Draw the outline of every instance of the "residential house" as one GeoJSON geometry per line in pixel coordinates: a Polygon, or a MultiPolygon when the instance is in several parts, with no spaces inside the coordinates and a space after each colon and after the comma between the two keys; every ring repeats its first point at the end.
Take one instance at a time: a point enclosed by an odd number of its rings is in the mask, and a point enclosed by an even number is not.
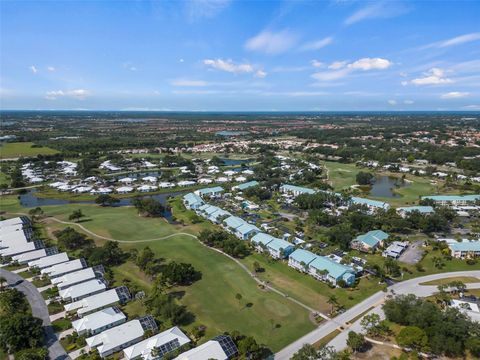
{"type": "Polygon", "coordinates": [[[480,256],[480,241],[466,241],[462,242],[449,243],[449,247],[451,252],[452,257],[464,259],[465,258],[474,258],[480,256]]]}
{"type": "Polygon", "coordinates": [[[316,255],[309,251],[302,249],[297,249],[289,255],[288,264],[291,267],[303,272],[308,272],[308,267],[311,262],[316,259],[317,255],[316,255]]]}
{"type": "Polygon", "coordinates": [[[401,207],[396,210],[398,214],[404,218],[408,216],[409,214],[413,212],[417,212],[424,215],[428,215],[434,213],[435,209],[431,206],[412,206],[408,207],[401,207]]]}
{"type": "Polygon", "coordinates": [[[63,253],[60,253],[48,256],[35,260],[28,262],[28,266],[32,268],[37,268],[41,270],[42,269],[50,267],[54,265],[69,261],[69,258],[66,252],[61,252],[63,253]]]}
{"type": "Polygon", "coordinates": [[[480,194],[476,194],[474,195],[445,195],[423,196],[420,198],[423,200],[431,200],[435,202],[435,204],[443,206],[459,206],[473,204],[480,201],[480,194]]]}
{"type": "Polygon", "coordinates": [[[389,235],[381,230],[372,230],[365,234],[357,236],[352,242],[351,245],[352,248],[365,252],[370,252],[374,251],[379,247],[383,246],[384,242],[389,236],[389,235]]]}
{"type": "Polygon", "coordinates": [[[237,348],[233,341],[229,336],[225,335],[220,335],[209,341],[203,344],[181,354],[174,360],[207,360],[211,359],[220,360],[225,360],[233,358],[238,352],[237,348]]]}
{"type": "Polygon", "coordinates": [[[127,318],[117,307],[109,307],[93,313],[92,313],[72,322],[72,326],[75,332],[77,332],[79,336],[86,335],[94,335],[121,324],[126,322],[127,318]]]}
{"type": "Polygon", "coordinates": [[[186,208],[193,210],[197,209],[201,206],[205,204],[201,197],[198,195],[194,193],[189,193],[183,196],[183,202],[186,208]]]}
{"type": "Polygon", "coordinates": [[[309,270],[309,273],[317,279],[326,281],[336,285],[342,280],[346,285],[350,286],[354,284],[355,280],[355,272],[353,268],[336,262],[327,257],[323,256],[317,256],[314,260],[310,262],[308,266],[309,270]]]}
{"type": "Polygon", "coordinates": [[[64,302],[71,301],[75,302],[89,296],[103,292],[106,290],[106,284],[102,280],[98,279],[94,279],[75,285],[74,285],[59,291],[59,295],[64,302]]]}
{"type": "Polygon", "coordinates": [[[135,359],[152,360],[161,359],[166,355],[186,344],[192,341],[176,326],[171,328],[124,349],[123,353],[126,360],[137,360],[135,359]]]}
{"type": "Polygon", "coordinates": [[[287,184],[285,184],[280,186],[280,191],[285,194],[291,195],[295,197],[304,194],[314,194],[315,190],[303,187],[287,184]]]}
{"type": "Polygon", "coordinates": [[[92,349],[96,348],[101,357],[106,357],[122,350],[141,341],[146,330],[155,330],[156,328],[155,320],[150,315],[142,318],[133,320],[119,325],[92,336],[86,339],[88,347],[92,349]]]}

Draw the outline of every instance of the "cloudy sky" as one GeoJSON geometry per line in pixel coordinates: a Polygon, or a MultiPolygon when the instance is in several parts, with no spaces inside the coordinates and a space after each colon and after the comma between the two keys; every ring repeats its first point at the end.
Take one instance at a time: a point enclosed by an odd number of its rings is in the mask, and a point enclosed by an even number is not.
{"type": "Polygon", "coordinates": [[[270,110],[480,110],[480,1],[378,1],[372,2],[348,0],[316,1],[239,1],[217,0],[153,1],[106,1],[34,1],[1,1],[1,39],[0,89],[2,109],[81,109],[231,111],[270,110]]]}

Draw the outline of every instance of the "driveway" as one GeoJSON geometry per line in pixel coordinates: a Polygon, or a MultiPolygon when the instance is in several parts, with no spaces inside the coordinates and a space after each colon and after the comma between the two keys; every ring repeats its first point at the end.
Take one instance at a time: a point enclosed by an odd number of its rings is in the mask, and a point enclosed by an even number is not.
{"type": "MultiPolygon", "coordinates": [[[[47,306],[40,293],[34,285],[27,281],[23,281],[14,287],[25,294],[31,307],[33,316],[42,319],[45,333],[45,339],[49,354],[50,360],[58,360],[71,359],[69,357],[59,342],[51,324],[47,306]]],[[[0,268],[0,275],[6,279],[8,284],[12,284],[24,279],[18,275],[0,268]]]]}
{"type": "MultiPolygon", "coordinates": [[[[340,327],[348,328],[347,322],[360,315],[367,312],[372,308],[376,308],[383,304],[385,298],[388,294],[381,290],[363,301],[357,304],[345,312],[334,318],[321,324],[318,328],[312,331],[275,354],[275,359],[286,360],[290,359],[304,344],[314,344],[340,327]]],[[[394,285],[387,288],[390,294],[392,291],[396,294],[408,294],[412,293],[420,297],[428,296],[438,291],[437,286],[419,286],[420,283],[451,277],[468,276],[480,278],[480,270],[475,271],[462,271],[429,275],[412,279],[394,284],[394,285]]],[[[331,342],[336,348],[342,348],[348,331],[342,331],[339,335],[339,339],[334,338],[331,342]]],[[[467,284],[467,288],[480,288],[480,283],[475,283],[467,284]]],[[[359,324],[354,324],[353,328],[356,329],[359,324]]]]}
{"type": "Polygon", "coordinates": [[[399,261],[409,264],[415,264],[419,262],[422,258],[422,256],[424,251],[422,248],[423,242],[422,240],[418,240],[411,244],[404,252],[399,258],[399,261]]]}

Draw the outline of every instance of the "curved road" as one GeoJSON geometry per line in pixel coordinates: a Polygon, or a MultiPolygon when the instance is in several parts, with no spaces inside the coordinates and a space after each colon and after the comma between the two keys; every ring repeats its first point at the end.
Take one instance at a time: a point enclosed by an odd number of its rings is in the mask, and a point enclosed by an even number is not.
{"type": "Polygon", "coordinates": [[[25,294],[31,307],[33,316],[42,319],[45,333],[46,345],[48,348],[50,360],[62,360],[70,359],[65,351],[59,342],[51,324],[47,306],[42,296],[34,285],[28,281],[23,281],[24,279],[18,275],[0,268],[0,276],[4,277],[9,285],[21,281],[23,282],[13,287],[25,294]]]}
{"type": "MultiPolygon", "coordinates": [[[[284,360],[288,360],[305,344],[314,344],[329,334],[342,326],[345,329],[333,340],[328,344],[340,348],[342,347],[342,338],[345,337],[350,326],[346,323],[358,316],[369,311],[378,311],[377,307],[383,303],[387,293],[380,291],[370,297],[334,318],[324,323],[316,329],[294,342],[275,354],[275,359],[284,360]]],[[[429,296],[438,291],[436,286],[421,286],[420,283],[451,277],[460,277],[467,276],[480,278],[480,269],[473,271],[462,271],[429,275],[400,282],[388,287],[388,291],[397,294],[407,294],[412,293],[420,297],[429,296]]],[[[480,279],[479,283],[467,284],[469,288],[480,288],[480,279]]]]}

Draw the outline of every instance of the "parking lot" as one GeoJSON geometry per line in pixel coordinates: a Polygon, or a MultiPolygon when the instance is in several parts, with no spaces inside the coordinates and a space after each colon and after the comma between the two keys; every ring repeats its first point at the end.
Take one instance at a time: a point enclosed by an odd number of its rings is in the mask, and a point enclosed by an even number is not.
{"type": "Polygon", "coordinates": [[[423,253],[424,251],[422,248],[423,242],[422,240],[418,240],[410,245],[399,258],[399,261],[409,264],[415,264],[419,262],[422,258],[423,253]]]}

